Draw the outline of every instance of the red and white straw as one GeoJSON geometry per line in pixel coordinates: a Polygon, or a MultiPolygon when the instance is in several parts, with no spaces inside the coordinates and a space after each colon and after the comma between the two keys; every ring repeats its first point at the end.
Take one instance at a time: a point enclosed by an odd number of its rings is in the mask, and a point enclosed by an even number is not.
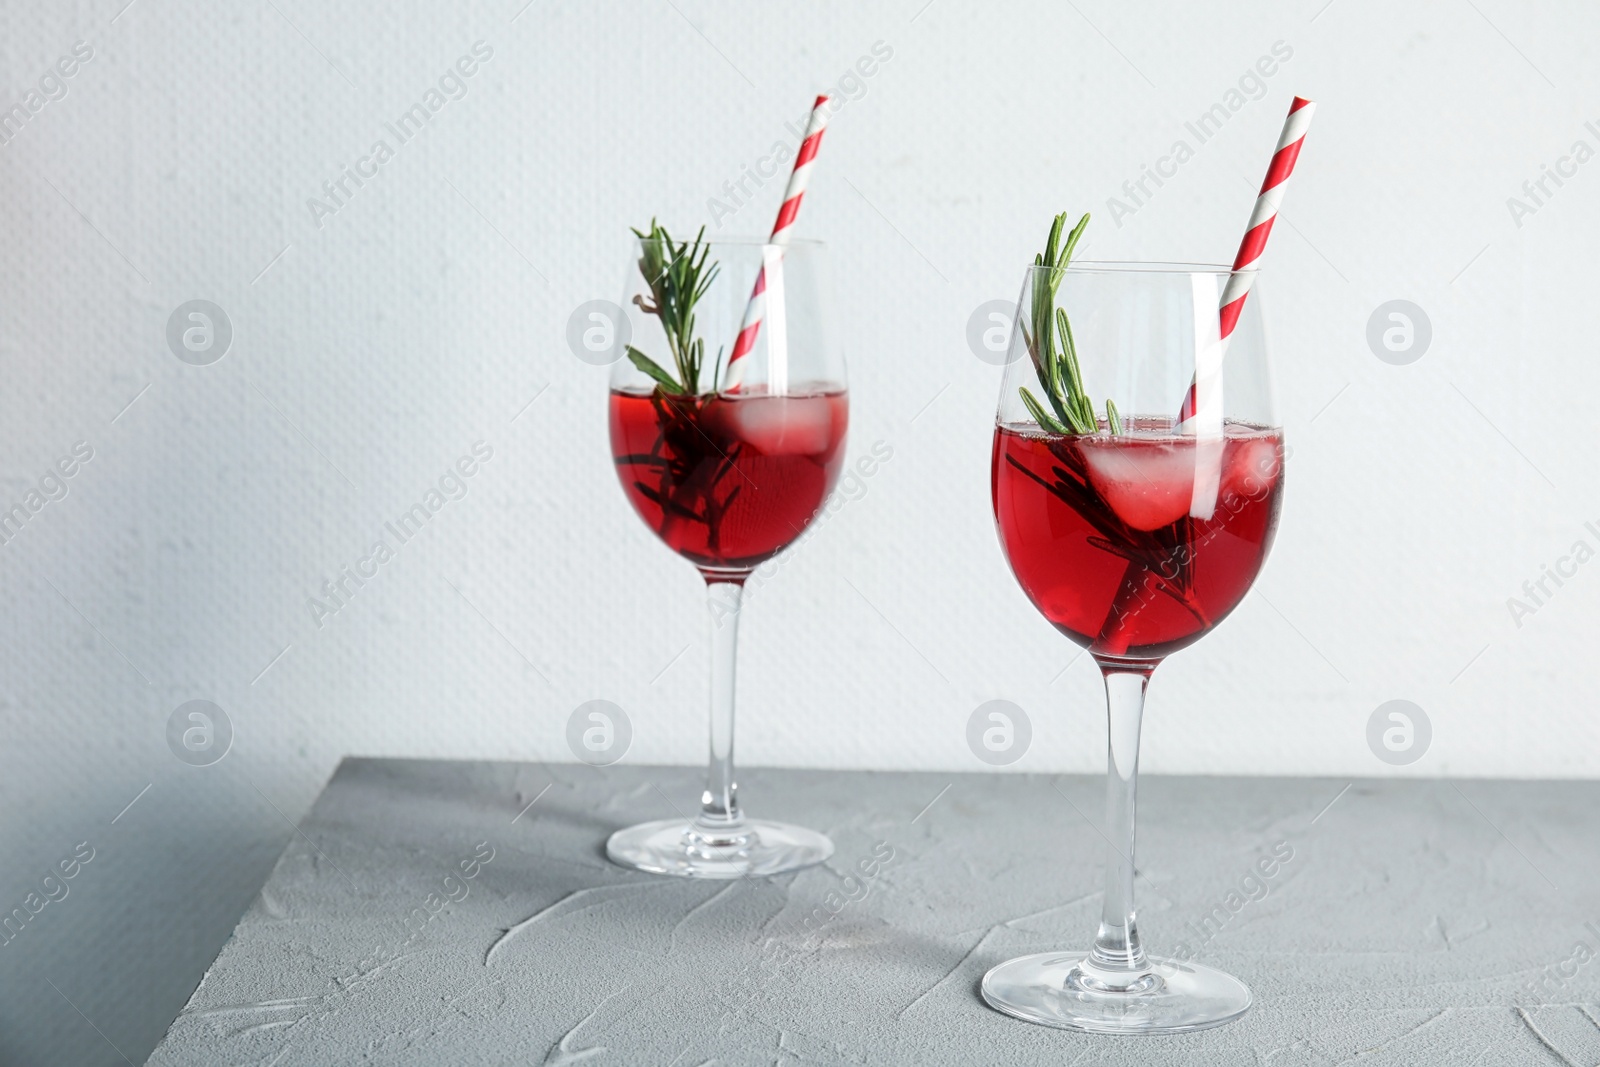
{"type": "MultiPolygon", "coordinates": [[[[830,113],[830,98],[825,94],[816,98],[784,195],[768,244],[782,248],[788,244],[830,113]]],[[[757,278],[742,321],[742,325],[724,372],[724,390],[736,391],[743,376],[745,359],[755,346],[765,314],[766,270],[764,266],[757,278]]]]}
{"type": "MultiPolygon", "coordinates": [[[[1279,140],[1220,301],[1220,338],[1224,345],[1236,327],[1246,299],[1254,282],[1259,264],[1285,192],[1287,181],[1292,174],[1315,109],[1313,102],[1297,96],[1293,100],[1279,140]]],[[[1191,419],[1196,414],[1198,381],[1192,382],[1180,410],[1179,422],[1191,419]]]]}

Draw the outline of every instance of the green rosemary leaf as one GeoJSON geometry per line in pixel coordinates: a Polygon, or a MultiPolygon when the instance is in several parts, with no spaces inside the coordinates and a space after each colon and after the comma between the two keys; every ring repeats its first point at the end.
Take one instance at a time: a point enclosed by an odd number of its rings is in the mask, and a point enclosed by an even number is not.
{"type": "Polygon", "coordinates": [[[1071,427],[1074,432],[1088,432],[1082,429],[1081,419],[1070,400],[1050,396],[1051,403],[1057,414],[1059,421],[1065,426],[1071,427]]]}
{"type": "Polygon", "coordinates": [[[1053,417],[1043,408],[1026,387],[1020,387],[1019,392],[1024,404],[1040,427],[1050,432],[1061,434],[1066,434],[1070,432],[1065,425],[1053,417]]]}
{"type": "Polygon", "coordinates": [[[1067,395],[1075,399],[1083,394],[1081,371],[1077,359],[1069,321],[1064,310],[1057,307],[1055,312],[1058,336],[1061,344],[1061,355],[1060,362],[1063,369],[1060,373],[1067,395]]]}
{"type": "Polygon", "coordinates": [[[1120,435],[1123,431],[1119,413],[1113,401],[1107,397],[1106,404],[1106,410],[1109,432],[1114,435],[1120,435]]]}
{"type": "Polygon", "coordinates": [[[664,391],[681,396],[685,391],[678,381],[641,351],[631,345],[627,345],[627,355],[636,368],[656,381],[664,391]]]}
{"type": "Polygon", "coordinates": [[[690,391],[698,394],[699,388],[700,373],[703,363],[704,339],[696,338],[691,346],[691,358],[684,379],[690,391]]]}
{"type": "MultiPolygon", "coordinates": [[[[1070,259],[1090,219],[1089,213],[1085,213],[1069,235],[1065,248],[1062,254],[1062,264],[1064,267],[1070,259]]],[[[1062,218],[1066,217],[1063,212],[1062,218]]]]}
{"type": "MultiPolygon", "coordinates": [[[[1061,362],[1052,355],[1047,355],[1046,362],[1047,373],[1041,383],[1049,399],[1059,409],[1059,400],[1063,394],[1062,369],[1061,362]]],[[[1047,304],[1044,314],[1045,322],[1045,352],[1052,353],[1057,339],[1051,329],[1048,307],[1052,305],[1047,304]]]]}
{"type": "Polygon", "coordinates": [[[1097,428],[1093,407],[1086,394],[1069,321],[1063,309],[1056,309],[1058,329],[1062,344],[1061,361],[1063,368],[1061,376],[1064,380],[1066,394],[1063,401],[1074,411],[1073,426],[1081,433],[1093,433],[1097,428]]]}

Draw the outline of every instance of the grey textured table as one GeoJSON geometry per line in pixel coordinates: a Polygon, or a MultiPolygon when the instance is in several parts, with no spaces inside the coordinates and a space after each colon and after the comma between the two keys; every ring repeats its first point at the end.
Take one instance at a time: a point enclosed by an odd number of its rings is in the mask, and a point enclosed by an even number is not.
{"type": "Polygon", "coordinates": [[[1079,777],[746,770],[741,791],[751,809],[830,832],[838,849],[828,866],[765,880],[702,884],[635,874],[605,862],[602,842],[615,827],[691,805],[700,772],[686,768],[345,760],[149,1064],[648,1064],[1025,1064],[1164,1065],[1595,1064],[1600,1058],[1600,916],[1595,907],[1600,848],[1594,827],[1600,783],[1297,780],[1151,777],[1141,784],[1140,917],[1147,944],[1160,953],[1178,945],[1246,980],[1257,1000],[1238,1024],[1179,1038],[1095,1038],[1021,1024],[987,1009],[975,991],[985,969],[1014,954],[1086,945],[1098,914],[1100,782],[1079,777]],[[1262,879],[1257,858],[1290,855],[1262,879]]]}

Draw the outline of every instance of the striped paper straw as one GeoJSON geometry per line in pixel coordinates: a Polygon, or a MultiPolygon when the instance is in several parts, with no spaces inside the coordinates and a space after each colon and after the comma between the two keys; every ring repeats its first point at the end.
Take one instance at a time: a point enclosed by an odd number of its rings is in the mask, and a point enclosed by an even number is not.
{"type": "MultiPolygon", "coordinates": [[[[1220,301],[1220,337],[1224,346],[1237,324],[1282,201],[1287,182],[1293,171],[1315,109],[1314,102],[1297,96],[1293,100],[1278,143],[1220,301]]],[[[1194,417],[1197,405],[1197,381],[1191,383],[1180,410],[1179,423],[1194,417]]]]}
{"type": "MultiPolygon", "coordinates": [[[[782,248],[788,244],[829,116],[829,97],[824,93],[816,98],[784,195],[768,244],[782,248]]],[[[724,372],[724,391],[736,391],[742,378],[745,358],[754,347],[765,315],[766,272],[765,265],[759,273],[743,318],[742,325],[724,372]]]]}

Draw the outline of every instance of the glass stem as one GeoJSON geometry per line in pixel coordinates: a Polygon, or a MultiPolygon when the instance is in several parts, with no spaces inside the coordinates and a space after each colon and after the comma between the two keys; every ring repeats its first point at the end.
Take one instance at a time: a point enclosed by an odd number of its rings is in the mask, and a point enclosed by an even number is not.
{"type": "Polygon", "coordinates": [[[744,821],[738,805],[733,758],[737,637],[743,585],[737,581],[707,580],[712,639],[709,747],[709,763],[701,810],[693,829],[713,845],[738,843],[744,821]]]}
{"type": "Polygon", "coordinates": [[[1150,970],[1140,941],[1135,918],[1135,866],[1136,792],[1141,725],[1146,689],[1153,666],[1102,664],[1108,711],[1108,746],[1105,833],[1108,844],[1106,855],[1106,885],[1101,922],[1092,952],[1085,964],[1099,984],[1116,990],[1136,985],[1150,970]]]}

